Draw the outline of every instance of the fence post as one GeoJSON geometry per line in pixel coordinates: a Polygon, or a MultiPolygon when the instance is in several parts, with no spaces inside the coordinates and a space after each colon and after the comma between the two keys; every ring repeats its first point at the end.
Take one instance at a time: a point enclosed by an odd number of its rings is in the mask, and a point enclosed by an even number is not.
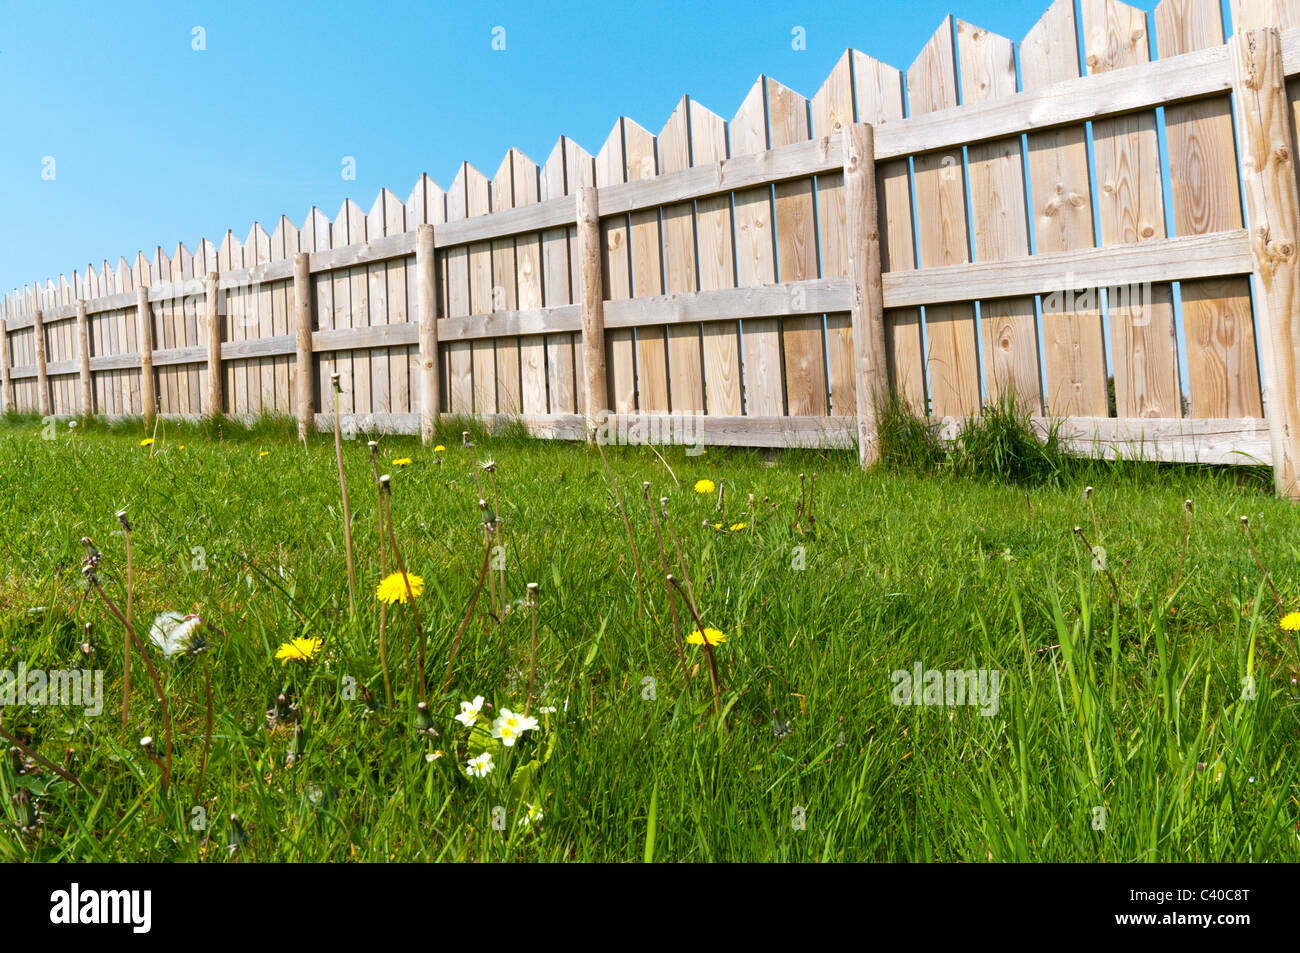
{"type": "Polygon", "coordinates": [[[885,345],[880,243],[877,205],[873,127],[867,123],[854,123],[843,127],[843,163],[845,187],[846,239],[851,297],[851,321],[860,466],[866,467],[876,463],[880,457],[875,413],[888,392],[888,374],[885,345]]]}
{"type": "Polygon", "coordinates": [[[147,286],[139,286],[137,290],[137,336],[141,368],[141,391],[143,410],[146,428],[152,426],[157,412],[156,383],[153,368],[153,342],[151,312],[147,286]]]}
{"type": "Polygon", "coordinates": [[[42,309],[38,308],[34,311],[33,325],[34,347],[37,371],[37,404],[39,414],[43,417],[50,416],[50,399],[47,370],[46,349],[42,309]]]}
{"type": "Polygon", "coordinates": [[[80,414],[87,419],[93,414],[93,408],[87,307],[84,299],[78,299],[76,303],[76,313],[79,363],[80,414]]]}
{"type": "Polygon", "coordinates": [[[222,329],[219,316],[218,277],[217,272],[206,272],[205,279],[204,319],[208,336],[207,370],[208,374],[207,397],[208,415],[213,418],[222,416],[224,403],[223,392],[223,377],[221,352],[222,340],[222,329]]]}
{"type": "Polygon", "coordinates": [[[1300,201],[1297,190],[1291,122],[1279,34],[1272,28],[1237,32],[1231,39],[1235,109],[1238,127],[1239,160],[1254,267],[1254,279],[1264,332],[1270,341],[1271,366],[1266,369],[1265,403],[1273,454],[1275,491],[1281,496],[1300,499],[1300,393],[1297,388],[1296,347],[1300,346],[1300,201]]]}
{"type": "Polygon", "coordinates": [[[594,441],[598,413],[608,411],[608,389],[606,368],[599,216],[597,188],[583,186],[577,193],[576,232],[580,277],[580,294],[586,423],[589,441],[594,441]]]}
{"type": "Polygon", "coordinates": [[[440,373],[436,303],[436,279],[434,229],[432,225],[422,223],[417,229],[416,266],[418,297],[420,396],[420,428],[422,443],[427,446],[433,441],[435,428],[439,419],[440,399],[440,373]]]}
{"type": "Polygon", "coordinates": [[[299,439],[305,442],[308,434],[313,425],[313,389],[314,369],[313,365],[310,254],[306,252],[298,252],[294,258],[294,300],[297,337],[296,401],[298,421],[299,439]]]}
{"type": "Polygon", "coordinates": [[[0,387],[3,391],[4,410],[7,412],[15,409],[15,397],[13,383],[10,373],[10,348],[7,333],[7,321],[0,317],[0,387]]]}

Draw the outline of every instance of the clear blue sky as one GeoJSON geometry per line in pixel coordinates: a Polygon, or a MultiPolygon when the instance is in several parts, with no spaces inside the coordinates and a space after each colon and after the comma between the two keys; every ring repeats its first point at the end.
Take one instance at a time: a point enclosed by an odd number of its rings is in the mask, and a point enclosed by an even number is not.
{"type": "Polygon", "coordinates": [[[683,92],[728,119],[761,72],[811,97],[849,45],[905,69],[948,12],[1018,41],[1047,7],[1048,0],[930,0],[875,2],[542,3],[315,2],[207,3],[23,3],[0,0],[0,115],[3,119],[0,178],[5,184],[0,247],[0,292],[142,250],[219,238],[230,227],[242,240],[255,220],[271,230],[281,212],[300,224],[313,203],[332,219],[346,197],[368,210],[381,186],[405,199],[421,171],[448,187],[462,159],[491,176],[512,145],[542,164],[561,133],[596,153],[620,113],[657,133],[683,92]],[[356,157],[356,180],[341,178],[343,156],[356,157]],[[792,29],[806,30],[806,50],[792,50],[792,29]],[[191,49],[195,26],[205,29],[206,51],[191,49]],[[505,51],[492,49],[493,28],[505,27],[505,51]],[[53,181],[41,178],[46,156],[55,160],[53,181]]]}

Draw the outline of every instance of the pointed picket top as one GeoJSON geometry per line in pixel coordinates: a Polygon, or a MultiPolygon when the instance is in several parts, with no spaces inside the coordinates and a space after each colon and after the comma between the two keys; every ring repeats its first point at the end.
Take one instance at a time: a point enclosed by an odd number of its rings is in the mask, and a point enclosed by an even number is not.
{"type": "Polygon", "coordinates": [[[768,147],[767,130],[765,111],[765,87],[766,77],[760,75],[730,122],[731,140],[731,152],[733,156],[753,154],[765,151],[768,147]]]}
{"type": "Polygon", "coordinates": [[[511,148],[508,154],[513,167],[513,203],[515,207],[538,203],[540,199],[540,170],[538,164],[519,149],[511,148]]]}
{"type": "Polygon", "coordinates": [[[316,207],[312,206],[306,216],[298,234],[299,251],[310,252],[322,251],[330,248],[330,236],[331,224],[328,218],[316,207]]]}
{"type": "Polygon", "coordinates": [[[916,116],[958,106],[958,98],[955,59],[953,40],[953,19],[951,15],[946,17],[907,71],[907,81],[909,114],[916,116]]]}
{"type": "Polygon", "coordinates": [[[225,234],[219,247],[217,258],[219,272],[225,272],[244,268],[242,245],[234,235],[232,231],[228,229],[225,234]]]}
{"type": "Polygon", "coordinates": [[[244,250],[245,266],[250,268],[267,263],[270,259],[270,238],[260,223],[254,222],[243,244],[244,250]]]}
{"type": "Polygon", "coordinates": [[[1215,0],[1161,0],[1153,11],[1159,58],[1163,59],[1199,50],[1223,45],[1225,41],[1225,31],[1221,4],[1215,0]]]}
{"type": "Polygon", "coordinates": [[[1082,17],[1084,61],[1090,75],[1149,62],[1149,49],[1145,12],[1116,0],[1081,0],[1080,7],[1082,17]]]}
{"type": "Polygon", "coordinates": [[[467,205],[467,215],[471,217],[490,213],[491,208],[490,203],[490,182],[487,176],[471,164],[465,163],[464,167],[465,177],[465,193],[467,205]]]}
{"type": "Polygon", "coordinates": [[[1003,98],[1016,93],[1016,73],[1014,43],[1008,39],[959,19],[956,24],[957,36],[957,54],[962,104],[982,102],[1003,98]]]}
{"type": "Polygon", "coordinates": [[[64,275],[61,272],[58,278],[57,291],[58,303],[61,305],[67,305],[72,303],[70,287],[64,275]]]}
{"type": "Polygon", "coordinates": [[[632,120],[624,117],[624,145],[626,172],[626,180],[630,182],[651,178],[658,174],[656,139],[653,134],[632,120]]]}
{"type": "Polygon", "coordinates": [[[212,241],[205,238],[199,241],[194,257],[195,278],[205,278],[210,273],[219,272],[219,261],[218,250],[212,241]]]}
{"type": "Polygon", "coordinates": [[[853,86],[852,51],[847,49],[837,62],[826,79],[811,100],[810,108],[812,123],[812,134],[817,138],[827,137],[838,133],[853,122],[853,86]]]}
{"type": "Polygon", "coordinates": [[[336,216],[331,229],[331,242],[334,249],[366,241],[366,216],[360,206],[351,199],[345,199],[336,216]]]}
{"type": "Polygon", "coordinates": [[[487,177],[468,162],[462,162],[450,189],[447,194],[447,221],[458,220],[486,213],[490,208],[490,185],[487,177]]]}
{"type": "Polygon", "coordinates": [[[903,71],[854,49],[852,53],[852,65],[856,120],[877,125],[904,118],[905,81],[903,71]]]}
{"type": "Polygon", "coordinates": [[[400,233],[405,230],[405,205],[394,193],[385,188],[380,190],[367,217],[367,240],[400,233]]]}
{"type": "Polygon", "coordinates": [[[661,173],[679,172],[689,168],[691,163],[690,114],[691,109],[689,96],[683,95],[657,137],[659,167],[661,173]]]}
{"type": "Polygon", "coordinates": [[[141,250],[137,255],[131,269],[133,284],[135,288],[151,286],[150,261],[141,250]]]}
{"type": "Polygon", "coordinates": [[[178,242],[171,256],[171,281],[179,282],[195,278],[193,257],[183,242],[178,242]]]}
{"type": "Polygon", "coordinates": [[[296,224],[286,215],[282,214],[279,218],[270,239],[270,261],[290,259],[299,251],[299,234],[296,224]]]}
{"type": "Polygon", "coordinates": [[[160,246],[156,246],[155,251],[150,261],[150,285],[155,285],[169,280],[171,265],[170,259],[160,246]]]}
{"type": "Polygon", "coordinates": [[[514,164],[509,150],[500,164],[496,173],[490,182],[491,198],[491,207],[493,211],[514,208],[514,164]]]}
{"type": "Polygon", "coordinates": [[[595,158],[596,186],[601,187],[626,182],[626,173],[624,154],[623,119],[619,117],[595,158]]]}
{"type": "Polygon", "coordinates": [[[727,158],[727,122],[721,116],[692,99],[690,103],[691,161],[695,167],[723,161],[727,158]]]}
{"type": "Polygon", "coordinates": [[[134,290],[135,286],[131,265],[124,256],[120,256],[119,261],[116,267],[116,274],[115,281],[117,293],[125,293],[134,290]]]}
{"type": "Polygon", "coordinates": [[[767,81],[767,106],[769,125],[769,141],[772,148],[789,145],[808,140],[811,135],[808,100],[801,94],[769,77],[767,81]]]}
{"type": "Polygon", "coordinates": [[[417,181],[406,202],[406,216],[408,227],[413,229],[418,224],[443,224],[446,220],[446,194],[430,176],[423,173],[417,181]]]}
{"type": "Polygon", "coordinates": [[[576,194],[579,188],[593,186],[595,182],[594,157],[570,138],[561,135],[541,170],[540,197],[543,201],[576,194]]]}
{"type": "Polygon", "coordinates": [[[1078,78],[1081,74],[1073,0],[1055,0],[1022,40],[1020,52],[1021,84],[1025,91],[1040,89],[1062,81],[1078,78]]]}
{"type": "Polygon", "coordinates": [[[103,260],[99,274],[99,287],[101,295],[108,296],[118,293],[116,275],[108,260],[103,260]]]}
{"type": "Polygon", "coordinates": [[[80,277],[80,284],[78,297],[88,300],[100,297],[98,272],[88,263],[83,273],[80,277]]]}
{"type": "Polygon", "coordinates": [[[1281,30],[1291,29],[1300,26],[1300,0],[1230,0],[1231,18],[1234,32],[1243,32],[1248,30],[1271,27],[1281,30]]]}
{"type": "Polygon", "coordinates": [[[466,181],[468,163],[462,162],[455,175],[446,196],[446,206],[447,218],[449,222],[463,219],[467,217],[466,181]]]}
{"type": "Polygon", "coordinates": [[[53,309],[63,304],[59,286],[55,283],[53,279],[47,279],[46,286],[47,299],[49,308],[53,309]]]}

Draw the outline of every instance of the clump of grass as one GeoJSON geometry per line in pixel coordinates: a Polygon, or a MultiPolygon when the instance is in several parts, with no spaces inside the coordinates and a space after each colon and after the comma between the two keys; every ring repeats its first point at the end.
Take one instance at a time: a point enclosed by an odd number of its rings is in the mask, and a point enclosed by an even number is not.
{"type": "Polygon", "coordinates": [[[968,419],[950,453],[949,464],[954,473],[997,482],[1025,486],[1059,485],[1073,473],[1075,460],[1064,449],[1059,438],[1059,420],[1047,421],[1045,434],[1040,435],[1031,416],[1017,400],[1013,391],[1006,391],[981,414],[968,419]]]}
{"type": "Polygon", "coordinates": [[[877,409],[876,423],[880,452],[880,465],[885,469],[896,472],[934,472],[944,461],[945,449],[939,436],[937,423],[917,415],[901,395],[891,390],[877,409]]]}

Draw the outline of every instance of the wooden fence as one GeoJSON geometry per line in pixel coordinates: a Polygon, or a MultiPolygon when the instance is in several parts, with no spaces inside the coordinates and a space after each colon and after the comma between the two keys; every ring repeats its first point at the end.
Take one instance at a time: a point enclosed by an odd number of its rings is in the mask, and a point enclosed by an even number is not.
{"type": "Polygon", "coordinates": [[[888,386],[950,430],[1011,387],[1040,416],[1065,418],[1064,435],[1079,450],[1215,463],[1273,463],[1279,491],[1297,496],[1300,273],[1295,135],[1300,59],[1300,0],[1234,2],[1230,42],[1216,0],[1163,0],[1151,16],[1115,0],[1079,0],[1056,0],[1019,45],[949,17],[905,72],[849,49],[811,100],[762,76],[729,122],[684,96],[658,136],[622,117],[594,156],[562,137],[542,167],[512,149],[492,178],[465,163],[446,193],[425,175],[404,202],[385,189],[367,213],[348,200],[333,221],[314,208],[300,227],[283,216],[273,230],[123,259],[13,293],[3,303],[3,405],[44,414],[298,414],[303,426],[333,426],[332,373],[341,375],[340,413],[364,429],[431,432],[437,414],[520,417],[535,434],[580,439],[611,412],[651,433],[692,426],[706,444],[853,446],[873,458],[875,402],[888,386]]]}

